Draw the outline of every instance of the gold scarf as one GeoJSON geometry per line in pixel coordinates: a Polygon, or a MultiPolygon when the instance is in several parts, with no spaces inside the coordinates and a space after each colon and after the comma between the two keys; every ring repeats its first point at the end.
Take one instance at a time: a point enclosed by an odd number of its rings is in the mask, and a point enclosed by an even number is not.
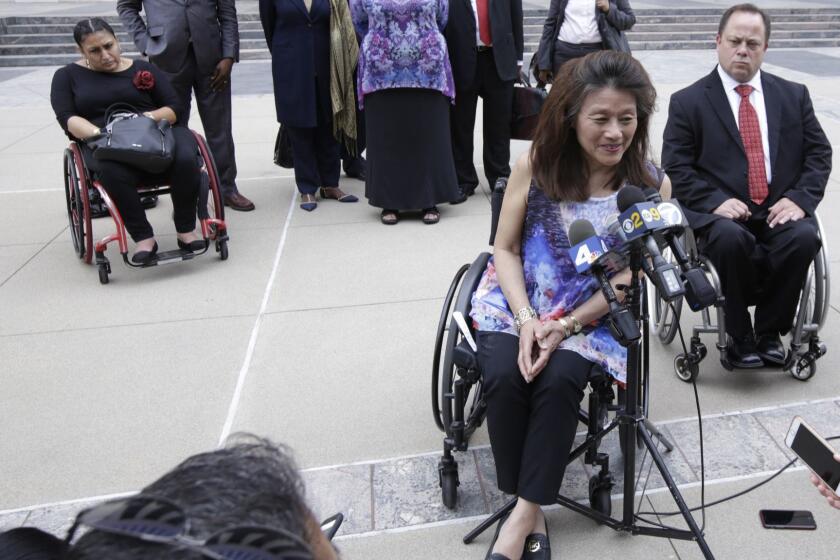
{"type": "Polygon", "coordinates": [[[345,145],[351,155],[356,155],[357,128],[355,106],[355,84],[353,73],[358,61],[359,50],[347,0],[330,0],[330,90],[333,120],[333,133],[337,140],[345,145]]]}

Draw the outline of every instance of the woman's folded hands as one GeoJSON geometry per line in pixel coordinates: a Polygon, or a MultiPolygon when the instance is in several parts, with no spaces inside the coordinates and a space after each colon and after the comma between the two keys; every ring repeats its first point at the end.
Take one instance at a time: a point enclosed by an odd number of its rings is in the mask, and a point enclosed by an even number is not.
{"type": "Polygon", "coordinates": [[[532,382],[547,364],[552,352],[557,348],[564,337],[564,331],[559,322],[551,320],[543,322],[537,319],[532,319],[524,323],[520,331],[520,343],[518,361],[521,374],[528,383],[532,382]]]}

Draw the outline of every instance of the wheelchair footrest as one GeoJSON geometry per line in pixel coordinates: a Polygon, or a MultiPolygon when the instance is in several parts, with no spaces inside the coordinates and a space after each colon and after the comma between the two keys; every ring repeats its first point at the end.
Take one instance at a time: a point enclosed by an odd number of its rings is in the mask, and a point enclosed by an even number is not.
{"type": "Polygon", "coordinates": [[[154,266],[169,264],[193,259],[196,255],[202,253],[195,253],[191,251],[180,249],[158,252],[154,259],[143,265],[144,268],[154,266]]]}

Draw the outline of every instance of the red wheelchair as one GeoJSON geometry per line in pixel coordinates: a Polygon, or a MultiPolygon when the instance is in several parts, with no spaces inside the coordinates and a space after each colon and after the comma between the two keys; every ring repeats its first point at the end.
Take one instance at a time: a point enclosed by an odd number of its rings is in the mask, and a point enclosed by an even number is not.
{"type": "MultiPolygon", "coordinates": [[[[109,243],[116,241],[125,264],[135,268],[143,268],[189,260],[207,252],[212,242],[222,261],[228,258],[227,229],[224,219],[224,208],[216,166],[205,140],[199,133],[192,131],[198,146],[198,155],[201,160],[201,182],[197,206],[197,211],[202,237],[205,243],[204,250],[195,252],[181,249],[159,252],[155,258],[144,264],[134,264],[129,260],[127,235],[123,220],[116,206],[100,182],[93,177],[85,165],[80,145],[72,141],[64,153],[64,180],[67,212],[75,254],[87,264],[95,263],[98,268],[99,279],[102,284],[108,284],[111,266],[105,252],[109,243]],[[114,232],[94,242],[92,227],[92,221],[98,203],[104,205],[113,220],[115,227],[114,232]]],[[[138,192],[143,196],[168,194],[171,190],[170,185],[138,185],[138,192]]]]}

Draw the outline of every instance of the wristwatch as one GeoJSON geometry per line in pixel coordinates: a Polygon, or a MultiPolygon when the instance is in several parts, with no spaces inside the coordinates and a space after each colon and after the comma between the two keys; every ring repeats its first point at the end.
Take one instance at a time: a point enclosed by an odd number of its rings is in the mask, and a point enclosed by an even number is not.
{"type": "Polygon", "coordinates": [[[521,309],[514,315],[514,320],[517,331],[521,330],[522,325],[529,320],[539,318],[534,308],[529,306],[521,309]]]}
{"type": "Polygon", "coordinates": [[[572,322],[572,332],[575,334],[581,333],[583,326],[579,320],[573,315],[569,315],[569,317],[568,317],[572,322]]]}

